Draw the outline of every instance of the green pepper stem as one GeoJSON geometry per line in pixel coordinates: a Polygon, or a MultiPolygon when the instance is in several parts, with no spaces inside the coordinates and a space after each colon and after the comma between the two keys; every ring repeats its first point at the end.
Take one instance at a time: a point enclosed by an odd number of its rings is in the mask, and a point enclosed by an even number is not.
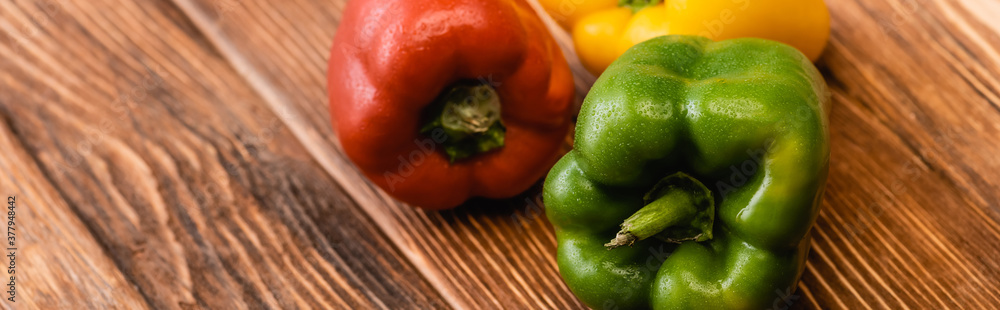
{"type": "Polygon", "coordinates": [[[645,197],[647,204],[642,208],[624,221],[614,239],[604,246],[610,249],[632,244],[637,241],[656,236],[665,241],[677,243],[690,240],[699,241],[711,240],[712,236],[712,227],[714,220],[714,200],[709,190],[697,180],[683,173],[678,173],[662,179],[645,197]]]}
{"type": "Polygon", "coordinates": [[[656,5],[662,2],[664,0],[618,0],[618,7],[627,7],[631,8],[633,13],[637,12],[647,7],[656,5]]]}
{"type": "Polygon", "coordinates": [[[501,106],[499,96],[492,86],[485,84],[458,83],[447,90],[425,112],[429,119],[419,131],[423,134],[435,135],[434,130],[442,130],[446,137],[442,144],[444,150],[452,162],[504,146],[505,128],[501,120],[501,106]]]}
{"type": "Polygon", "coordinates": [[[697,211],[692,202],[692,194],[681,190],[672,191],[664,196],[645,206],[631,216],[621,225],[622,229],[610,243],[604,245],[610,249],[625,245],[630,245],[636,241],[645,239],[654,236],[669,227],[688,221],[697,211]]]}

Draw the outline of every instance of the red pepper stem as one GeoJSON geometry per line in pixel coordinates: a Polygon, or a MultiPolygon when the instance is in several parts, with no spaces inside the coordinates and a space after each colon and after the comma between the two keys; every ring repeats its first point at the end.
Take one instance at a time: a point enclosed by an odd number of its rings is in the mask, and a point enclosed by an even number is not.
{"type": "Polygon", "coordinates": [[[458,83],[447,90],[425,112],[429,119],[421,129],[421,133],[435,135],[434,131],[443,129],[446,139],[441,143],[451,162],[482,153],[504,146],[505,128],[501,120],[501,106],[499,96],[490,84],[474,83],[458,83]]]}
{"type": "Polygon", "coordinates": [[[677,173],[661,180],[645,197],[647,204],[623,222],[621,229],[613,240],[604,246],[610,249],[631,244],[637,241],[646,239],[654,236],[665,241],[678,243],[689,240],[700,241],[710,240],[712,236],[712,226],[714,219],[714,200],[709,190],[701,183],[695,179],[683,173],[677,173]]]}

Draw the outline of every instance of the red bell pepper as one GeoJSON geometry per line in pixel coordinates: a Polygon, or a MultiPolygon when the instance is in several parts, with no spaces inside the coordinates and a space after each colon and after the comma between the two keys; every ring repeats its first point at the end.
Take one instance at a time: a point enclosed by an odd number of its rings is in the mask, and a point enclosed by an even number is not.
{"type": "Polygon", "coordinates": [[[544,25],[524,0],[355,0],[348,3],[334,41],[328,72],[330,111],[336,132],[346,154],[367,177],[397,199],[426,209],[444,209],[454,207],[473,196],[496,198],[510,197],[524,191],[546,173],[560,155],[561,145],[571,125],[573,81],[565,59],[544,25]]]}

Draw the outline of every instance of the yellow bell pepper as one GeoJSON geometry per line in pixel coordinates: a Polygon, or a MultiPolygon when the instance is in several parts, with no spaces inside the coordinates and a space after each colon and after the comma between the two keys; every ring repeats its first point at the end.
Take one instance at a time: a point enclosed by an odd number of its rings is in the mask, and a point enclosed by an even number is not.
{"type": "Polygon", "coordinates": [[[548,13],[565,28],[571,31],[577,53],[585,67],[598,76],[609,65],[629,48],[636,44],[658,36],[675,34],[700,35],[717,41],[742,37],[755,37],[778,41],[794,46],[814,61],[819,57],[829,36],[830,20],[828,11],[823,0],[538,0],[548,13]]]}

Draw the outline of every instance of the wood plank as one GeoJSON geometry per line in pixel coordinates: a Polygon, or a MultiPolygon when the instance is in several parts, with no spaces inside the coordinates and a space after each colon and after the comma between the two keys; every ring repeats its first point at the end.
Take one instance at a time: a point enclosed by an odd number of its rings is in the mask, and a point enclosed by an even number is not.
{"type": "MultiPolygon", "coordinates": [[[[805,277],[797,293],[806,307],[841,308],[908,308],[982,306],[1000,304],[998,265],[991,257],[998,251],[998,182],[998,101],[1000,66],[995,16],[1000,8],[981,0],[957,2],[903,0],[863,1],[830,1],[833,18],[833,38],[821,64],[835,98],[831,128],[833,147],[830,181],[805,277]]],[[[362,206],[455,306],[483,307],[530,305],[539,308],[579,307],[556,277],[551,229],[542,216],[529,216],[526,222],[509,221],[535,208],[521,197],[505,202],[473,201],[458,210],[438,213],[412,210],[392,200],[360,178],[338,150],[325,114],[324,74],[327,51],[345,1],[289,1],[280,5],[259,1],[241,1],[220,9],[209,1],[175,0],[230,62],[249,75],[250,84],[263,93],[272,109],[292,111],[298,118],[288,126],[322,164],[362,206]],[[525,253],[508,252],[520,244],[530,245],[525,253]],[[531,283],[552,284],[542,291],[531,283]],[[521,206],[497,208],[507,203],[521,206]]]]}
{"type": "MultiPolygon", "coordinates": [[[[131,286],[154,308],[170,309],[191,308],[440,308],[448,306],[340,186],[322,172],[281,120],[199,34],[197,29],[168,1],[0,1],[0,93],[0,109],[7,117],[12,132],[58,191],[33,194],[36,204],[64,197],[71,212],[61,211],[52,216],[83,224],[96,239],[128,283],[117,283],[115,274],[99,275],[89,281],[124,284],[126,289],[89,288],[41,281],[49,272],[32,266],[59,264],[58,258],[100,253],[95,247],[75,249],[59,243],[37,251],[51,251],[51,258],[39,253],[23,272],[39,277],[37,291],[29,293],[38,309],[77,296],[62,293],[97,294],[76,299],[67,308],[100,307],[101,298],[128,299],[131,286]]],[[[70,276],[86,276],[87,269],[66,264],[70,276]]],[[[110,273],[98,263],[94,272],[110,273]]],[[[86,241],[87,232],[80,232],[80,242],[86,241]]],[[[18,185],[32,180],[16,178],[18,185]]]]}
{"type": "Polygon", "coordinates": [[[995,57],[1000,49],[1000,38],[995,29],[986,28],[989,21],[970,13],[988,7],[967,7],[955,1],[841,1],[829,3],[834,17],[832,40],[823,61],[834,100],[831,123],[832,165],[824,208],[814,233],[815,243],[809,260],[815,273],[805,279],[821,304],[842,304],[850,308],[990,308],[1000,304],[1000,265],[992,258],[1000,249],[1000,177],[994,172],[1000,169],[1000,112],[997,94],[1000,90],[1000,58],[995,57]]]}
{"type": "MultiPolygon", "coordinates": [[[[9,126],[10,115],[0,110],[0,150],[4,151],[0,159],[0,190],[4,196],[4,225],[6,242],[8,226],[14,227],[14,274],[9,274],[9,258],[4,257],[3,283],[8,283],[11,275],[15,279],[14,301],[9,300],[9,293],[3,293],[3,309],[62,309],[67,308],[146,309],[148,305],[140,293],[136,291],[88,230],[87,226],[76,217],[69,205],[45,176],[9,126]],[[7,200],[14,198],[14,225],[9,225],[7,200]]],[[[4,255],[10,255],[9,243],[4,242],[4,255]]],[[[0,102],[7,102],[11,98],[1,98],[0,102]]],[[[4,292],[10,288],[4,285],[4,292]]]]}

